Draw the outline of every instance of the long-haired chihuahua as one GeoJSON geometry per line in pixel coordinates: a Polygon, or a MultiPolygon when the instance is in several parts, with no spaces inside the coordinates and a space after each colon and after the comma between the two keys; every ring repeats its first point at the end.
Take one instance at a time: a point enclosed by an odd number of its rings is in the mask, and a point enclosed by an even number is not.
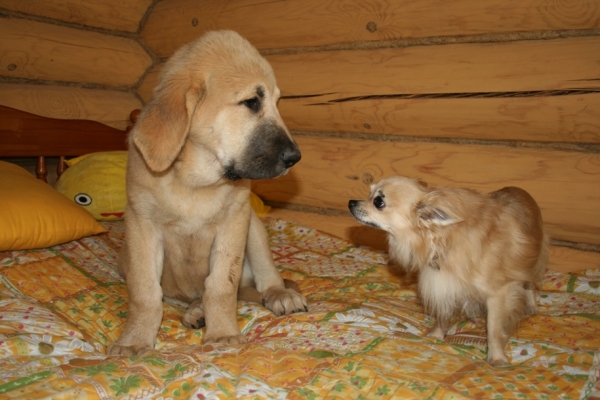
{"type": "Polygon", "coordinates": [[[365,200],[349,200],[349,210],[359,222],[388,232],[389,258],[406,271],[419,272],[418,292],[426,312],[435,318],[435,324],[428,336],[443,340],[453,320],[461,315],[471,317],[487,315],[488,362],[495,367],[509,364],[505,351],[507,342],[520,320],[526,316],[537,312],[535,291],[544,274],[548,260],[549,239],[543,228],[541,212],[535,200],[525,190],[515,187],[508,187],[486,194],[465,188],[430,186],[418,179],[397,176],[385,179],[371,186],[370,197],[365,200]]]}

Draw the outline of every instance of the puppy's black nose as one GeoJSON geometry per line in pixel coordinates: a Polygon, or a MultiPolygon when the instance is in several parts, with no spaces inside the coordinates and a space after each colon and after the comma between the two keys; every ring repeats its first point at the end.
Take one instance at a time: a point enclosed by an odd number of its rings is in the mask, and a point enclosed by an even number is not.
{"type": "Polygon", "coordinates": [[[287,168],[289,168],[296,164],[301,158],[301,153],[297,146],[293,145],[294,146],[288,146],[284,148],[280,155],[281,160],[287,168]]]}
{"type": "Polygon", "coordinates": [[[353,209],[354,208],[358,205],[359,201],[357,200],[350,200],[348,204],[349,209],[353,209]]]}

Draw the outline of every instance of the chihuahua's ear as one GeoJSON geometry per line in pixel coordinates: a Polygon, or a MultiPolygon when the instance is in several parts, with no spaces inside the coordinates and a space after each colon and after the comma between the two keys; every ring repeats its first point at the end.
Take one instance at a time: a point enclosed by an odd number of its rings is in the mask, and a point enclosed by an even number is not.
{"type": "Polygon", "coordinates": [[[437,226],[447,226],[464,221],[452,208],[450,204],[443,200],[438,198],[425,196],[423,200],[416,205],[416,213],[419,220],[422,223],[426,226],[436,225],[437,226]]]}
{"type": "Polygon", "coordinates": [[[423,191],[427,191],[428,189],[428,185],[426,182],[419,178],[417,178],[416,181],[417,186],[423,191]]]}

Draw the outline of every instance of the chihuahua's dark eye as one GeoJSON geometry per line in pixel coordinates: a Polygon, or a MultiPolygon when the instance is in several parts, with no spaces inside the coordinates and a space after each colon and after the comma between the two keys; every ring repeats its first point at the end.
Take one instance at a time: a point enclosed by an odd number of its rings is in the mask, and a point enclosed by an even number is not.
{"type": "Polygon", "coordinates": [[[386,205],[382,197],[380,196],[376,196],[373,201],[373,205],[379,210],[383,209],[386,205]]]}
{"type": "Polygon", "coordinates": [[[260,101],[258,97],[252,97],[252,98],[244,100],[240,103],[247,107],[249,109],[254,112],[258,112],[260,108],[260,101]]]}

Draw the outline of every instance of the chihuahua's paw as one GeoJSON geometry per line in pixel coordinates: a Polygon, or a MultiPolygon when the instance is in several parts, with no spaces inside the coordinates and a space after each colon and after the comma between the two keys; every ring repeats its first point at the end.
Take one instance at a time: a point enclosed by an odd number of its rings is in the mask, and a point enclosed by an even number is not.
{"type": "Polygon", "coordinates": [[[263,295],[263,302],[264,306],[271,310],[277,316],[298,312],[304,312],[308,311],[308,307],[306,298],[294,289],[284,288],[270,288],[263,295]]]}
{"type": "Polygon", "coordinates": [[[438,340],[443,341],[446,335],[443,331],[442,329],[436,327],[436,328],[433,329],[425,336],[434,338],[438,340]]]}

